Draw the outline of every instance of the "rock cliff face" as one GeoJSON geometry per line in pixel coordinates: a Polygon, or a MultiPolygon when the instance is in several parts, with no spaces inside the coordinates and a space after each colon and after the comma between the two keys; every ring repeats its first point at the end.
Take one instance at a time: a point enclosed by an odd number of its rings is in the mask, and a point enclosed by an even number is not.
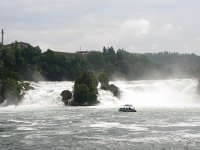
{"type": "Polygon", "coordinates": [[[112,93],[113,93],[114,96],[119,98],[120,96],[120,92],[118,88],[118,87],[113,84],[110,84],[109,86],[109,82],[108,77],[106,73],[101,73],[98,78],[98,79],[101,84],[101,89],[104,90],[108,90],[112,93]]]}
{"type": "Polygon", "coordinates": [[[0,103],[4,102],[5,97],[5,93],[4,89],[3,84],[0,84],[0,103]]]}
{"type": "Polygon", "coordinates": [[[68,90],[64,90],[63,92],[62,90],[61,97],[62,95],[62,100],[65,105],[69,105],[69,101],[72,97],[72,92],[71,92],[68,90]]]}
{"type": "Polygon", "coordinates": [[[120,96],[120,92],[118,88],[118,87],[113,84],[110,84],[109,86],[109,90],[112,92],[115,97],[119,98],[120,96]]]}

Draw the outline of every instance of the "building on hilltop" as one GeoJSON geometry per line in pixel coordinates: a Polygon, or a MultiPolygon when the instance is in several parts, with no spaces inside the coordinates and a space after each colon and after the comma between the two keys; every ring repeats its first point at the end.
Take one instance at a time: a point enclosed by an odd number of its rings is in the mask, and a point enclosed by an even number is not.
{"type": "Polygon", "coordinates": [[[78,51],[75,53],[79,54],[84,55],[88,53],[88,51],[78,51]]]}
{"type": "Polygon", "coordinates": [[[88,53],[88,51],[82,51],[82,47],[80,45],[80,51],[76,51],[77,54],[84,55],[88,53]]]}

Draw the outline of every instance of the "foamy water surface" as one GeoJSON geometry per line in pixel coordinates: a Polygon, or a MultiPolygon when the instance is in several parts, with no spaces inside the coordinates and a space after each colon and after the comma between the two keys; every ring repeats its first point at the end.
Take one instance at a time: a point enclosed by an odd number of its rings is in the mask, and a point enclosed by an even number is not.
{"type": "Polygon", "coordinates": [[[190,109],[171,109],[173,108],[157,109],[141,108],[135,113],[128,113],[120,112],[115,108],[76,107],[51,107],[53,108],[23,109],[13,108],[8,110],[4,109],[0,109],[0,142],[1,150],[5,150],[18,149],[22,150],[37,149],[52,150],[56,149],[60,150],[73,149],[128,149],[183,149],[200,149],[200,122],[199,118],[200,114],[200,110],[196,108],[190,109]]]}
{"type": "Polygon", "coordinates": [[[64,90],[72,90],[73,86],[73,82],[31,82],[31,86],[33,86],[35,90],[30,90],[25,93],[23,100],[20,105],[14,106],[0,107],[0,150],[30,150],[34,149],[51,150],[61,150],[72,149],[79,150],[98,149],[100,150],[105,149],[109,150],[118,149],[132,150],[133,149],[142,150],[147,149],[151,150],[178,149],[193,150],[200,149],[200,105],[199,96],[197,93],[197,80],[188,79],[186,80],[168,80],[146,81],[114,81],[113,83],[118,86],[121,92],[121,96],[119,100],[109,92],[105,91],[99,89],[98,99],[101,103],[97,106],[89,107],[71,107],[62,105],[60,93],[64,90]],[[127,104],[131,104],[137,109],[137,113],[126,113],[117,111],[120,105],[127,104]]]}

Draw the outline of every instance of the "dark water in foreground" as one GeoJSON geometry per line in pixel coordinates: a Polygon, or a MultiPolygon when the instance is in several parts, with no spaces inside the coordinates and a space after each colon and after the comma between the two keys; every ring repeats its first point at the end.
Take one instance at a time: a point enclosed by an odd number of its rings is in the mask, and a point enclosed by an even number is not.
{"type": "Polygon", "coordinates": [[[170,149],[191,150],[200,149],[200,108],[190,109],[144,109],[140,108],[137,113],[128,113],[118,112],[117,108],[112,108],[76,107],[77,108],[69,107],[61,107],[57,108],[39,108],[30,110],[17,108],[15,109],[0,108],[0,150],[34,150],[38,149],[47,150],[86,150],[91,149],[100,150],[104,149],[111,150],[133,150],[131,149],[140,150],[166,150],[170,149]]]}

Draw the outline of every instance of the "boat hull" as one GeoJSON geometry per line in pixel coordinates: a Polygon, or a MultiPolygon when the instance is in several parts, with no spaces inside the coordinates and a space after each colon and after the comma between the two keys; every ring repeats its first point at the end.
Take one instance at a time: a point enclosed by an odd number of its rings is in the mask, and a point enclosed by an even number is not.
{"type": "Polygon", "coordinates": [[[119,111],[122,112],[138,112],[134,109],[126,109],[120,108],[119,111]]]}

